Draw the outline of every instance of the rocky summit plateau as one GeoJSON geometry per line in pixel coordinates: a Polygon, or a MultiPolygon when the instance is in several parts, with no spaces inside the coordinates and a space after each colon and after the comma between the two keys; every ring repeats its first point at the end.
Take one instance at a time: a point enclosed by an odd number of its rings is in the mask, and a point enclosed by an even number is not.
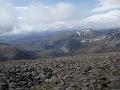
{"type": "Polygon", "coordinates": [[[3,61],[0,62],[0,90],[120,90],[120,53],[116,53],[103,53],[82,55],[70,56],[55,58],[45,58],[30,60],[23,60],[3,61]]]}

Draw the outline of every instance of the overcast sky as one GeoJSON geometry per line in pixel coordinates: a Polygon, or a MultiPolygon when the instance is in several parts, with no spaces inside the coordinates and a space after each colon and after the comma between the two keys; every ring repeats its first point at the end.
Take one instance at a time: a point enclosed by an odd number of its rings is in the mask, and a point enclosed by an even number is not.
{"type": "Polygon", "coordinates": [[[92,28],[96,29],[105,28],[120,28],[120,0],[0,0],[0,34],[4,34],[13,33],[13,34],[17,33],[21,33],[35,31],[55,30],[69,29],[78,28],[85,29],[83,28],[88,28],[92,29],[92,28]]]}

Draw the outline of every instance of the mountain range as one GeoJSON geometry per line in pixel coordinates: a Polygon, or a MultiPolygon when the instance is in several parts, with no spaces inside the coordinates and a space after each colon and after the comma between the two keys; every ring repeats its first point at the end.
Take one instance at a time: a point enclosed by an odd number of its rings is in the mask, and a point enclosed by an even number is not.
{"type": "Polygon", "coordinates": [[[77,30],[69,30],[53,31],[35,32],[27,33],[29,34],[17,35],[8,35],[0,36],[0,42],[1,40],[0,49],[0,58],[2,59],[7,57],[7,59],[24,59],[28,58],[28,59],[32,58],[49,57],[53,57],[68,56],[81,54],[98,53],[118,52],[120,51],[120,29],[118,28],[112,28],[114,29],[109,29],[95,30],[91,29],[77,30]]]}

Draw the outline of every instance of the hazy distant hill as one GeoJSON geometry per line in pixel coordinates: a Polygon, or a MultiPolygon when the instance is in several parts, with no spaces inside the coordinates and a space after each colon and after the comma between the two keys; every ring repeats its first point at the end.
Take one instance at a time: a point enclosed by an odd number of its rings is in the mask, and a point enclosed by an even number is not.
{"type": "Polygon", "coordinates": [[[0,43],[0,60],[5,60],[18,59],[31,59],[35,58],[35,54],[29,51],[23,50],[21,50],[15,47],[5,43],[0,43]]]}

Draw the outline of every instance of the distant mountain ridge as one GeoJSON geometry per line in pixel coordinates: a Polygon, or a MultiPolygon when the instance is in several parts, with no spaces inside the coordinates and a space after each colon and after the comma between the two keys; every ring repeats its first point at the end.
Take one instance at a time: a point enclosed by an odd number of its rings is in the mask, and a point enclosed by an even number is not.
{"type": "Polygon", "coordinates": [[[54,57],[65,56],[81,54],[96,53],[100,53],[115,52],[119,52],[120,50],[120,29],[118,28],[114,29],[110,29],[94,30],[90,29],[80,30],[64,30],[60,31],[40,32],[32,33],[22,36],[17,37],[13,39],[6,40],[4,39],[5,42],[10,44],[13,45],[18,48],[21,49],[28,51],[29,51],[36,54],[37,56],[42,57],[50,56],[54,57]]]}

